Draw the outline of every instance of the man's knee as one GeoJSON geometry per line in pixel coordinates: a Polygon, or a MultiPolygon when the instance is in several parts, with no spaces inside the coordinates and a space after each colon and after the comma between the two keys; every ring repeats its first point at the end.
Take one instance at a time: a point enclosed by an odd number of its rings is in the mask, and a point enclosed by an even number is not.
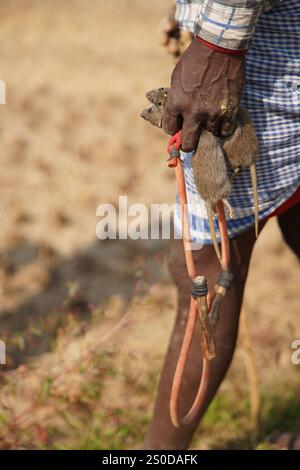
{"type": "MultiPolygon", "coordinates": [[[[189,297],[191,288],[191,283],[187,271],[184,253],[182,240],[172,240],[168,257],[168,266],[170,274],[178,290],[179,296],[179,302],[181,297],[189,297]]],[[[220,270],[220,264],[218,258],[217,258],[212,245],[205,245],[202,249],[193,251],[193,256],[197,274],[200,275],[204,275],[207,279],[209,285],[214,285],[220,270]]]]}

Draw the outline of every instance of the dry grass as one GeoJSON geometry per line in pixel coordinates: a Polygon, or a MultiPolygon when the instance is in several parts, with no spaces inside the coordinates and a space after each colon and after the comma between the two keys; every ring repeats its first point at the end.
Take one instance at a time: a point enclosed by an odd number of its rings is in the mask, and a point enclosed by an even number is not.
{"type": "MultiPolygon", "coordinates": [[[[110,3],[98,0],[77,0],[42,2],[31,0],[22,3],[12,0],[1,3],[0,45],[2,61],[1,78],[7,85],[7,106],[1,106],[1,171],[0,176],[1,232],[0,239],[1,261],[1,337],[8,339],[8,371],[1,373],[0,448],[138,448],[151,414],[157,381],[174,316],[175,294],[164,265],[165,244],[161,242],[95,241],[96,207],[101,202],[117,202],[118,194],[127,194],[130,202],[173,202],[174,188],[173,174],[166,168],[164,155],[165,139],[159,132],[144,125],[138,115],[144,104],[144,92],[153,87],[167,84],[172,65],[157,44],[157,25],[167,6],[157,0],[147,2],[116,0],[110,3]]],[[[253,434],[243,357],[243,344],[239,345],[231,370],[193,443],[196,448],[255,448],[274,429],[293,429],[296,425],[299,414],[299,370],[290,363],[290,344],[300,333],[298,263],[283,243],[274,220],[266,228],[255,250],[244,305],[249,321],[263,402],[263,427],[259,435],[253,434]]]]}

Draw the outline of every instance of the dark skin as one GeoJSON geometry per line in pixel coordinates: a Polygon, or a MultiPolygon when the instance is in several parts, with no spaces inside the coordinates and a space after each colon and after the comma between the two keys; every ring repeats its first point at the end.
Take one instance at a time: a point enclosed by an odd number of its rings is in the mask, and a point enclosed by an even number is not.
{"type": "MultiPolygon", "coordinates": [[[[177,303],[177,314],[160,380],[153,418],[148,430],[143,447],[145,449],[184,449],[188,448],[195,430],[223,380],[230,364],[235,349],[240,313],[247,274],[253,248],[256,240],[253,228],[230,241],[232,270],[235,276],[232,284],[226,296],[226,300],[221,303],[220,318],[216,335],[216,343],[217,357],[213,359],[211,377],[206,398],[196,418],[191,425],[175,428],[170,421],[169,410],[170,391],[176,364],[185,328],[188,311],[190,292],[190,285],[186,270],[181,240],[172,240],[169,258],[169,269],[172,277],[177,287],[178,296],[177,303]]],[[[197,329],[194,336],[181,392],[179,407],[179,413],[182,417],[190,407],[196,392],[202,367],[202,361],[199,351],[199,329],[197,329]]],[[[300,260],[300,203],[278,217],[278,222],[284,239],[295,254],[300,260]]],[[[220,269],[219,263],[211,246],[206,245],[202,250],[194,252],[194,257],[197,269],[206,276],[209,285],[212,290],[220,269]]],[[[260,225],[261,230],[264,225],[264,221],[260,225]]]]}

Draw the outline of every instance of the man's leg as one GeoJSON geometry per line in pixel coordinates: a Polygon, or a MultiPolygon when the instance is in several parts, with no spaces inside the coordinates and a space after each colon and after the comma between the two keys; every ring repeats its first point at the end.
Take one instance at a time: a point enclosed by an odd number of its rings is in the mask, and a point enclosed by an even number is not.
{"type": "Polygon", "coordinates": [[[284,239],[287,244],[300,260],[300,235],[299,237],[300,231],[300,202],[298,204],[292,207],[288,210],[282,214],[278,216],[278,223],[282,233],[284,239]]]}
{"type": "MultiPolygon", "coordinates": [[[[143,447],[145,449],[187,449],[196,428],[207,407],[213,398],[229,367],[235,347],[238,328],[239,317],[245,283],[250,259],[255,240],[254,228],[231,241],[231,269],[234,274],[234,280],[221,306],[219,322],[216,335],[217,356],[211,363],[211,372],[207,395],[202,407],[197,417],[191,425],[176,429],[170,421],[169,410],[170,391],[177,361],[185,329],[190,299],[190,284],[186,270],[181,240],[173,241],[169,258],[169,268],[173,279],[178,288],[178,310],[159,384],[153,419],[150,425],[143,447]]],[[[202,361],[199,346],[199,329],[196,328],[181,389],[179,407],[179,416],[185,415],[192,403],[197,390],[201,373],[202,361]]],[[[220,266],[213,249],[211,246],[206,246],[201,250],[194,252],[194,257],[198,274],[205,274],[209,287],[212,290],[220,272],[220,266]]]]}

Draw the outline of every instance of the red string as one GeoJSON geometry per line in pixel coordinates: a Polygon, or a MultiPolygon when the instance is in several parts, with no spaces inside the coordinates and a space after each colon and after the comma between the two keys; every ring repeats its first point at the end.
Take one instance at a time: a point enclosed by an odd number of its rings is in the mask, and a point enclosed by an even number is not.
{"type": "Polygon", "coordinates": [[[237,50],[224,48],[216,45],[212,43],[208,42],[203,39],[199,37],[197,37],[197,40],[207,47],[216,51],[219,52],[227,54],[232,55],[242,56],[246,54],[247,50],[237,50]]]}
{"type": "Polygon", "coordinates": [[[182,144],[181,130],[175,134],[170,138],[167,149],[167,153],[169,154],[171,149],[171,147],[175,145],[175,148],[180,151],[182,144]]]}

